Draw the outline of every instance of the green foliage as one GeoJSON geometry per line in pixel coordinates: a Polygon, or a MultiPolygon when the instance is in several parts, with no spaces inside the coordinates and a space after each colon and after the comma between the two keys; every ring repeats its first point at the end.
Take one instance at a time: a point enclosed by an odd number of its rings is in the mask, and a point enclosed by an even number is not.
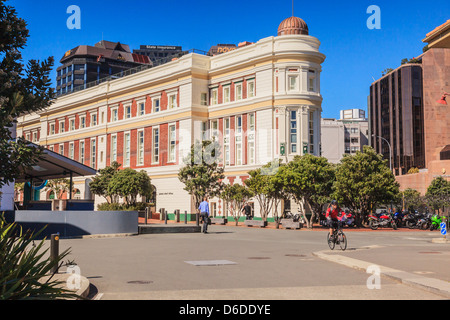
{"type": "Polygon", "coordinates": [[[122,197],[128,205],[134,205],[136,202],[138,194],[146,198],[150,198],[153,191],[153,187],[150,179],[147,173],[143,170],[139,172],[130,168],[127,168],[122,170],[117,171],[112,177],[108,183],[107,194],[112,195],[116,195],[122,197]]]}
{"type": "Polygon", "coordinates": [[[420,192],[416,190],[411,188],[408,188],[401,192],[401,197],[403,202],[403,206],[405,210],[412,212],[416,210],[418,210],[424,207],[425,205],[425,199],[421,196],[420,192]]]}
{"type": "Polygon", "coordinates": [[[119,170],[121,164],[115,161],[110,164],[111,165],[99,170],[98,173],[92,180],[89,184],[90,189],[92,193],[97,195],[102,196],[106,199],[108,203],[118,203],[119,198],[113,194],[108,193],[108,187],[110,182],[113,177],[119,170]]]}
{"type": "Polygon", "coordinates": [[[47,184],[44,189],[46,191],[52,190],[53,191],[55,195],[55,199],[61,199],[63,194],[65,193],[69,193],[70,191],[70,180],[65,178],[57,178],[59,179],[55,179],[49,180],[47,184]]]}
{"type": "Polygon", "coordinates": [[[427,202],[428,206],[435,210],[439,210],[445,207],[450,206],[450,181],[448,181],[442,177],[438,176],[430,184],[425,195],[427,202]]]}
{"type": "Polygon", "coordinates": [[[223,187],[222,181],[221,180],[225,178],[223,167],[219,167],[220,149],[220,144],[216,141],[202,141],[201,143],[197,141],[192,145],[190,153],[183,161],[186,165],[180,169],[178,175],[179,180],[185,185],[184,189],[194,198],[196,209],[198,207],[203,197],[206,196],[210,198],[220,194],[223,187]]]}
{"type": "Polygon", "coordinates": [[[228,211],[232,215],[235,220],[237,226],[237,224],[242,212],[243,205],[254,195],[248,188],[242,185],[236,184],[231,185],[226,185],[220,195],[220,196],[224,201],[227,205],[228,211]]]}
{"type": "Polygon", "coordinates": [[[49,75],[54,62],[52,57],[42,62],[34,60],[29,61],[26,68],[22,62],[21,50],[25,47],[29,33],[26,22],[17,16],[16,10],[12,7],[5,5],[4,1],[0,1],[0,122],[0,187],[15,180],[22,172],[36,164],[43,151],[42,147],[32,145],[21,137],[13,140],[14,124],[20,115],[41,110],[49,106],[54,96],[54,92],[49,75]]]}
{"type": "Polygon", "coordinates": [[[37,245],[34,244],[34,240],[43,230],[36,233],[22,235],[18,230],[17,224],[7,224],[3,217],[0,217],[0,300],[61,299],[68,299],[79,298],[75,293],[63,288],[64,282],[59,281],[54,279],[51,272],[52,268],[57,265],[70,253],[69,248],[60,254],[56,260],[51,260],[48,256],[48,249],[44,250],[44,239],[37,245]]]}
{"type": "Polygon", "coordinates": [[[137,202],[133,204],[128,204],[124,203],[120,204],[121,203],[102,203],[97,206],[97,210],[100,211],[144,211],[147,207],[151,205],[151,204],[143,202],[137,202]]]}
{"type": "Polygon", "coordinates": [[[380,204],[388,203],[399,198],[399,185],[394,176],[387,165],[387,160],[382,160],[382,155],[378,154],[370,146],[364,146],[363,152],[358,152],[354,155],[345,155],[336,169],[336,181],[333,187],[334,191],[333,196],[338,200],[340,204],[349,207],[355,212],[364,216],[373,208],[380,204]]]}
{"type": "Polygon", "coordinates": [[[277,175],[283,182],[285,191],[292,196],[300,206],[303,200],[311,208],[312,214],[308,222],[308,227],[312,227],[312,222],[316,216],[320,213],[323,205],[330,201],[330,196],[332,192],[332,186],[335,179],[334,170],[334,166],[328,162],[326,158],[322,157],[318,157],[308,154],[301,156],[297,156],[285,166],[281,166],[277,175]]]}
{"type": "Polygon", "coordinates": [[[274,204],[274,196],[276,191],[274,182],[275,182],[274,176],[275,176],[272,172],[268,172],[268,168],[272,167],[272,162],[260,168],[256,169],[249,172],[249,178],[245,180],[245,184],[248,188],[254,195],[259,204],[260,210],[260,214],[263,220],[267,222],[268,215],[272,208],[274,204]]]}

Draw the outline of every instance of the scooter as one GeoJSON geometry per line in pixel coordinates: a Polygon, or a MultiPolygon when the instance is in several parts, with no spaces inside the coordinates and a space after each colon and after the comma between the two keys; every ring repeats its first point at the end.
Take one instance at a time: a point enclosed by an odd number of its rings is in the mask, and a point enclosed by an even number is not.
{"type": "Polygon", "coordinates": [[[397,225],[393,219],[391,215],[390,216],[387,212],[383,212],[378,218],[376,215],[369,215],[369,225],[372,230],[376,230],[380,227],[391,227],[395,230],[397,230],[397,225]]]}
{"type": "Polygon", "coordinates": [[[423,221],[419,224],[419,223],[424,217],[424,215],[416,211],[415,213],[411,213],[405,216],[404,221],[405,221],[405,225],[410,229],[417,228],[419,228],[423,221]]]}
{"type": "Polygon", "coordinates": [[[404,212],[395,211],[393,218],[398,228],[403,227],[404,221],[403,223],[404,217],[404,212]]]}
{"type": "Polygon", "coordinates": [[[436,214],[431,217],[431,221],[430,230],[431,231],[435,230],[433,229],[440,230],[440,225],[446,217],[444,216],[440,216],[436,214]]]}

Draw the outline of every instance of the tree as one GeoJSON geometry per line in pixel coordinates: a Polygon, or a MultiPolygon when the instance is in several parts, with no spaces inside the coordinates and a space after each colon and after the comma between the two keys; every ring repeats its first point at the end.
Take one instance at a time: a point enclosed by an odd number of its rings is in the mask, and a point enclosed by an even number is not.
{"type": "Polygon", "coordinates": [[[207,140],[200,142],[196,141],[191,147],[191,152],[183,161],[186,165],[180,169],[178,175],[179,180],[185,185],[184,189],[194,198],[195,208],[198,208],[203,197],[206,196],[210,198],[220,194],[223,187],[222,181],[225,177],[223,167],[219,167],[220,147],[219,142],[207,140]]]}
{"type": "Polygon", "coordinates": [[[412,212],[424,206],[425,204],[424,198],[421,196],[420,192],[416,190],[411,188],[406,189],[400,193],[401,199],[403,206],[404,209],[409,211],[412,212]]]}
{"type": "Polygon", "coordinates": [[[228,212],[230,212],[234,219],[237,227],[240,216],[242,212],[243,206],[249,199],[253,197],[253,193],[246,187],[238,184],[231,185],[226,185],[221,192],[220,196],[224,201],[227,204],[228,212]]]}
{"type": "Polygon", "coordinates": [[[116,195],[122,197],[127,205],[135,205],[137,200],[137,196],[141,195],[139,196],[150,198],[153,191],[153,187],[151,183],[151,180],[147,173],[143,170],[139,172],[130,168],[125,168],[127,169],[120,170],[113,175],[108,184],[107,193],[112,196],[116,195]]]}
{"type": "Polygon", "coordinates": [[[49,190],[53,191],[54,195],[55,195],[55,199],[61,199],[64,193],[69,193],[70,191],[70,180],[66,178],[57,178],[59,179],[55,179],[49,180],[47,184],[44,189],[45,191],[49,191],[49,190]]]}
{"type": "Polygon", "coordinates": [[[427,202],[428,206],[436,210],[444,209],[446,206],[450,206],[450,181],[445,180],[443,177],[439,176],[432,180],[429,186],[425,195],[427,202]]]}
{"type": "Polygon", "coordinates": [[[261,218],[265,221],[267,221],[268,216],[273,206],[273,175],[265,174],[261,168],[249,171],[249,178],[244,181],[245,184],[252,193],[258,202],[260,208],[260,212],[261,218]]]}
{"type": "Polygon", "coordinates": [[[312,213],[310,220],[306,219],[308,228],[312,228],[312,224],[316,216],[320,214],[322,208],[325,203],[329,202],[332,191],[332,186],[335,178],[333,165],[329,163],[327,159],[323,157],[318,157],[308,154],[301,156],[297,156],[285,166],[281,167],[278,174],[283,181],[284,188],[294,199],[298,205],[302,207],[303,200],[308,205],[312,213]]]}
{"type": "Polygon", "coordinates": [[[33,145],[21,137],[15,138],[15,125],[17,117],[24,114],[38,111],[47,108],[54,97],[54,90],[51,86],[51,81],[49,75],[54,61],[52,56],[42,62],[34,60],[29,61],[26,68],[22,62],[21,50],[25,47],[29,33],[26,22],[18,17],[14,8],[6,5],[4,0],[0,0],[0,187],[13,181],[25,170],[36,164],[43,151],[42,147],[33,145]]]}
{"type": "Polygon", "coordinates": [[[336,169],[336,180],[333,186],[334,191],[333,195],[339,203],[352,209],[356,214],[358,224],[367,214],[367,213],[378,205],[388,203],[399,198],[399,185],[394,176],[387,165],[387,160],[383,160],[382,155],[376,153],[370,146],[364,146],[363,152],[358,152],[354,155],[345,155],[336,169]]]}
{"type": "Polygon", "coordinates": [[[108,203],[118,203],[119,198],[116,195],[108,193],[108,188],[110,181],[113,177],[119,170],[121,164],[115,161],[111,163],[111,165],[99,170],[99,173],[92,180],[89,184],[90,189],[92,193],[104,197],[108,203]]]}

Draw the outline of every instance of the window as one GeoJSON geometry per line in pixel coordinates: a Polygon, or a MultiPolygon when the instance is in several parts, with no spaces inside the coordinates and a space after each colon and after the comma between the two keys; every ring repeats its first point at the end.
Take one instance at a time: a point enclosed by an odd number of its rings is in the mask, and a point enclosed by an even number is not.
{"type": "Polygon", "coordinates": [[[63,156],[64,156],[64,144],[60,144],[59,147],[59,154],[63,156]]]}
{"type": "Polygon", "coordinates": [[[218,121],[216,120],[212,120],[210,126],[211,124],[211,139],[217,141],[218,137],[219,137],[218,128],[218,121]]]}
{"type": "Polygon", "coordinates": [[[50,126],[50,135],[54,135],[55,133],[55,123],[51,123],[50,126]]]}
{"type": "Polygon", "coordinates": [[[117,161],[117,137],[118,136],[115,135],[111,136],[111,162],[117,161]]]}
{"type": "Polygon", "coordinates": [[[115,108],[111,110],[111,122],[119,121],[118,120],[118,108],[115,108]]]}
{"type": "Polygon", "coordinates": [[[176,160],[176,127],[175,125],[171,125],[170,127],[169,125],[169,154],[168,161],[171,162],[175,162],[176,160]]]}
{"type": "Polygon", "coordinates": [[[31,141],[30,138],[30,133],[27,133],[26,136],[25,136],[27,141],[31,141]]]}
{"type": "Polygon", "coordinates": [[[201,93],[201,104],[202,106],[206,106],[208,105],[207,98],[207,93],[201,93]]]}
{"type": "Polygon", "coordinates": [[[254,80],[252,80],[247,82],[247,98],[251,98],[255,96],[255,84],[254,80]]]}
{"type": "Polygon", "coordinates": [[[145,115],[145,103],[143,102],[139,104],[139,114],[140,116],[145,115]]]}
{"type": "Polygon", "coordinates": [[[291,111],[290,114],[290,149],[291,153],[297,153],[297,111],[291,111]]]}
{"type": "Polygon", "coordinates": [[[91,167],[95,169],[96,167],[96,140],[95,138],[91,140],[91,167]]]}
{"type": "Polygon", "coordinates": [[[218,103],[218,89],[216,88],[214,89],[212,89],[211,94],[211,105],[217,105],[218,103]]]}
{"type": "Polygon", "coordinates": [[[33,140],[33,142],[37,142],[38,138],[37,137],[37,132],[33,132],[32,134],[33,138],[32,142],[33,140]]]}
{"type": "Polygon", "coordinates": [[[225,165],[230,165],[230,120],[231,119],[228,118],[224,119],[225,134],[224,137],[224,149],[225,161],[225,165]]]}
{"type": "Polygon", "coordinates": [[[74,131],[75,129],[75,119],[70,119],[69,122],[69,129],[70,131],[74,131]]]}
{"type": "Polygon", "coordinates": [[[235,161],[236,165],[242,165],[242,116],[236,116],[236,121],[235,140],[235,161]]]}
{"type": "Polygon", "coordinates": [[[97,124],[97,114],[93,113],[92,115],[91,113],[91,124],[89,125],[93,126],[96,126],[97,124]]]}
{"type": "Polygon", "coordinates": [[[63,120],[59,122],[59,131],[60,133],[64,133],[65,131],[65,124],[64,120],[63,120]]]}
{"type": "Polygon", "coordinates": [[[79,162],[84,164],[85,156],[85,143],[84,141],[80,141],[79,143],[80,151],[80,160],[79,162]]]}
{"type": "Polygon", "coordinates": [[[80,128],[85,128],[86,126],[86,117],[84,116],[80,116],[80,128]]]}
{"type": "Polygon", "coordinates": [[[152,163],[159,163],[159,128],[154,128],[153,131],[153,142],[152,146],[153,150],[152,155],[152,163]]]}
{"type": "Polygon", "coordinates": [[[229,85],[224,87],[223,86],[223,91],[224,101],[222,102],[226,103],[230,102],[230,87],[229,85]]]}
{"type": "Polygon", "coordinates": [[[295,76],[292,75],[288,76],[288,91],[298,91],[298,76],[295,76]]]}
{"type": "Polygon", "coordinates": [[[312,155],[314,152],[314,112],[310,112],[309,115],[309,151],[312,155]]]}
{"type": "Polygon", "coordinates": [[[129,167],[130,165],[130,133],[125,133],[124,136],[124,165],[125,167],[129,167]]]}
{"type": "Polygon", "coordinates": [[[309,70],[308,75],[308,91],[313,92],[317,91],[316,90],[315,85],[315,80],[316,76],[315,75],[315,71],[313,70],[309,70]]]}
{"type": "Polygon", "coordinates": [[[204,122],[202,122],[202,141],[208,140],[208,122],[206,121],[204,122]]]}
{"type": "Polygon", "coordinates": [[[125,118],[127,119],[131,118],[131,106],[126,106],[125,109],[125,118]]]}
{"type": "Polygon", "coordinates": [[[249,126],[248,133],[248,164],[255,164],[255,115],[256,114],[252,113],[248,115],[248,124],[249,122],[248,128],[249,126]]]}
{"type": "Polygon", "coordinates": [[[144,163],[144,132],[145,131],[141,130],[137,132],[137,155],[137,165],[143,165],[144,163]]]}
{"type": "Polygon", "coordinates": [[[72,142],[70,143],[69,144],[69,157],[70,159],[74,160],[74,143],[72,142]]]}
{"type": "Polygon", "coordinates": [[[240,84],[236,84],[235,89],[235,100],[241,100],[242,98],[242,83],[238,83],[240,84]]]}
{"type": "Polygon", "coordinates": [[[173,94],[169,96],[169,109],[172,109],[177,107],[177,102],[176,104],[177,95],[175,94],[173,94]]]}
{"type": "Polygon", "coordinates": [[[159,112],[160,110],[160,99],[158,98],[154,98],[152,101],[153,108],[153,112],[159,112]]]}

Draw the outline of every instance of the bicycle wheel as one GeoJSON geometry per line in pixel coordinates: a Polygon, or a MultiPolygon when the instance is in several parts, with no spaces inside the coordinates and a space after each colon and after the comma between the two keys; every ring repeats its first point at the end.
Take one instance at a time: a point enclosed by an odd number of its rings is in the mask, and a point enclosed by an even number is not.
{"type": "Polygon", "coordinates": [[[338,236],[339,245],[342,251],[345,251],[347,247],[347,240],[346,235],[342,232],[340,232],[338,236]]]}
{"type": "Polygon", "coordinates": [[[334,250],[335,246],[335,242],[333,238],[331,238],[329,232],[327,234],[327,241],[329,246],[331,250],[334,250]]]}

